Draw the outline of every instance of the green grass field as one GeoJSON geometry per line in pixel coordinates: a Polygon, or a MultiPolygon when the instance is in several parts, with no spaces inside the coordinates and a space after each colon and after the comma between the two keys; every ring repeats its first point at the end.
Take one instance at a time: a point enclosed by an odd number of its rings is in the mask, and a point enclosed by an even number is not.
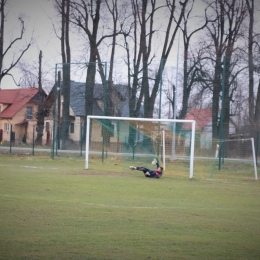
{"type": "Polygon", "coordinates": [[[209,179],[197,177],[191,180],[181,175],[170,173],[179,171],[177,167],[169,165],[168,170],[160,180],[145,178],[140,172],[122,169],[116,161],[102,164],[99,160],[88,170],[84,169],[85,163],[83,158],[69,157],[57,157],[53,160],[48,156],[24,156],[0,154],[0,259],[64,259],[114,259],[211,259],[260,259],[260,182],[245,173],[245,177],[240,173],[222,172],[209,179]]]}

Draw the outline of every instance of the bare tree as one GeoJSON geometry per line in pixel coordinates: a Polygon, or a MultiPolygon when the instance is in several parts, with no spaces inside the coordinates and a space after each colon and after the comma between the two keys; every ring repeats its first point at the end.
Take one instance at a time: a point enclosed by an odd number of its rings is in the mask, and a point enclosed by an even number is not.
{"type": "Polygon", "coordinates": [[[255,122],[259,127],[260,121],[260,79],[258,83],[257,94],[256,98],[255,113],[255,122]]]}
{"type": "Polygon", "coordinates": [[[256,59],[254,59],[254,56],[258,56],[259,55],[253,51],[256,49],[259,51],[260,48],[259,43],[259,33],[255,33],[255,29],[254,31],[255,25],[255,0],[246,0],[246,4],[247,6],[249,19],[248,32],[248,65],[249,81],[248,90],[249,88],[248,107],[250,124],[255,124],[253,123],[259,124],[260,122],[260,82],[259,82],[256,95],[255,97],[254,90],[254,71],[258,66],[254,63],[256,63],[256,59]]]}
{"type": "MultiPolygon", "coordinates": [[[[138,100],[137,98],[137,94],[139,90],[139,76],[141,64],[141,50],[138,51],[139,42],[138,41],[138,4],[133,0],[131,2],[132,6],[133,24],[132,22],[133,31],[131,36],[133,40],[133,47],[131,52],[129,41],[127,40],[131,39],[129,34],[127,33],[124,34],[124,38],[126,54],[127,74],[128,81],[129,97],[129,117],[139,117],[140,109],[143,98],[143,92],[141,91],[138,100]],[[131,71],[131,64],[133,69],[131,71]]],[[[130,141],[131,144],[134,141],[130,141]]],[[[130,137],[132,136],[130,133],[130,137]]]]}
{"type": "Polygon", "coordinates": [[[179,26],[182,32],[184,49],[183,72],[183,87],[182,104],[182,108],[179,117],[183,119],[186,115],[188,108],[188,104],[192,88],[196,82],[201,81],[202,77],[203,70],[201,64],[202,59],[203,55],[199,49],[197,57],[196,59],[194,54],[193,57],[189,57],[189,53],[193,53],[190,49],[190,44],[192,37],[205,28],[209,22],[212,22],[212,20],[209,20],[207,16],[207,10],[209,7],[207,6],[204,11],[205,15],[205,19],[203,21],[202,25],[198,25],[198,27],[189,33],[188,29],[190,24],[194,21],[192,14],[194,4],[196,0],[192,0],[190,8],[185,12],[183,26],[179,26]]]}
{"type": "Polygon", "coordinates": [[[148,68],[149,58],[151,53],[152,43],[152,37],[154,32],[153,23],[153,16],[155,11],[159,9],[155,5],[156,1],[151,1],[152,9],[150,22],[148,34],[148,40],[146,39],[145,20],[144,14],[142,13],[141,37],[141,47],[143,58],[143,79],[142,86],[144,93],[144,117],[153,117],[153,105],[157,96],[163,71],[173,45],[173,43],[180,25],[184,16],[185,9],[188,2],[187,0],[178,3],[174,0],[167,0],[166,3],[169,13],[168,22],[166,26],[166,32],[163,39],[163,48],[160,57],[160,63],[156,76],[153,87],[151,91],[151,95],[149,94],[148,73],[148,68]],[[173,28],[173,16],[178,23],[175,28],[173,28]],[[148,41],[146,46],[146,40],[148,41]]]}
{"type": "Polygon", "coordinates": [[[55,0],[55,7],[60,15],[61,19],[61,34],[59,38],[61,45],[62,67],[63,72],[62,75],[62,93],[63,97],[62,112],[62,121],[61,126],[58,125],[58,139],[61,139],[63,141],[63,145],[66,145],[66,141],[68,140],[69,136],[70,116],[69,112],[70,104],[70,81],[71,77],[70,72],[71,64],[71,56],[70,39],[69,35],[70,31],[70,11],[71,5],[70,0],[55,0]]]}
{"type": "Polygon", "coordinates": [[[233,0],[230,5],[230,1],[225,2],[225,12],[227,15],[228,26],[229,32],[226,39],[225,59],[224,69],[226,69],[226,73],[225,73],[223,78],[224,86],[222,95],[225,96],[222,98],[223,102],[222,109],[223,111],[221,121],[222,119],[223,123],[221,131],[223,131],[222,136],[224,138],[228,138],[229,136],[230,109],[230,104],[234,91],[231,87],[237,87],[233,84],[234,82],[234,77],[232,77],[232,68],[235,62],[231,59],[236,49],[236,43],[243,33],[242,34],[241,28],[247,14],[247,9],[244,0],[233,0]]]}
{"type": "Polygon", "coordinates": [[[90,48],[89,58],[87,68],[86,84],[85,95],[85,115],[91,115],[93,111],[93,100],[95,80],[97,62],[98,50],[98,32],[100,17],[101,0],[85,1],[81,0],[81,1],[72,2],[72,9],[71,22],[84,32],[87,36],[89,40],[89,44],[90,48]]]}
{"type": "MultiPolygon", "coordinates": [[[[121,32],[122,28],[124,25],[124,17],[121,21],[120,28],[118,28],[118,25],[120,21],[120,16],[118,8],[118,1],[116,0],[105,0],[106,5],[109,13],[110,13],[112,19],[111,38],[111,45],[110,43],[111,49],[109,63],[108,79],[106,83],[105,79],[104,68],[100,55],[98,50],[97,53],[98,53],[97,57],[98,65],[103,85],[105,85],[107,90],[106,93],[106,109],[105,114],[109,116],[120,116],[120,114],[115,114],[116,110],[118,113],[119,111],[115,109],[116,104],[113,101],[113,76],[114,68],[115,54],[117,43],[117,36],[122,33],[121,32]]],[[[106,22],[108,18],[108,16],[107,15],[106,18],[106,22]]],[[[123,10],[124,9],[119,10],[122,12],[123,10]]],[[[123,8],[122,5],[121,8],[123,8]]]]}
{"type": "MultiPolygon", "coordinates": [[[[71,7],[72,8],[71,23],[87,37],[89,46],[89,58],[87,63],[87,70],[85,90],[85,115],[90,115],[93,113],[94,101],[94,92],[96,73],[98,69],[103,85],[103,86],[107,86],[105,75],[105,65],[100,55],[99,49],[103,42],[106,40],[112,39],[110,56],[110,64],[107,94],[103,93],[105,97],[103,112],[106,115],[114,115],[113,106],[114,106],[112,98],[112,86],[113,82],[112,78],[116,43],[116,36],[121,33],[121,28],[117,28],[118,22],[118,17],[117,0],[103,2],[100,0],[92,0],[84,1],[73,1],[71,7]],[[112,30],[110,27],[109,29],[110,23],[109,17],[112,17],[112,30]]],[[[84,128],[86,128],[86,122],[84,122],[84,128]]]]}
{"type": "MultiPolygon", "coordinates": [[[[132,65],[133,71],[130,76],[133,78],[131,91],[132,93],[130,100],[130,116],[137,115],[140,113],[140,107],[143,101],[144,111],[144,117],[152,118],[153,116],[154,105],[159,89],[163,71],[173,45],[174,40],[180,24],[183,18],[185,7],[189,1],[186,0],[180,2],[167,0],[164,3],[154,0],[155,1],[142,0],[144,1],[132,0],[132,9],[134,22],[133,23],[133,40],[134,44],[133,61],[132,65]],[[155,71],[153,78],[149,73],[152,62],[155,58],[154,47],[155,40],[154,36],[157,31],[154,21],[156,14],[160,11],[163,13],[167,13],[167,22],[163,24],[160,32],[160,36],[162,49],[158,55],[159,59],[159,64],[154,71],[155,71]],[[177,20],[177,25],[174,27],[173,17],[177,20]],[[135,100],[138,92],[139,96],[137,101],[135,100]],[[137,35],[140,29],[140,37],[137,35]]],[[[128,62],[132,59],[128,56],[128,62]]]]}
{"type": "Polygon", "coordinates": [[[46,93],[44,89],[44,86],[48,91],[48,88],[52,83],[46,78],[48,74],[43,72],[42,57],[42,50],[41,52],[40,50],[38,59],[38,63],[37,65],[33,63],[32,64],[28,64],[25,62],[19,62],[19,69],[21,70],[22,74],[20,85],[23,88],[28,88],[32,87],[34,88],[38,88],[37,100],[38,104],[38,108],[35,117],[37,120],[37,126],[36,130],[37,134],[35,141],[36,145],[42,145],[42,141],[44,126],[44,118],[49,115],[49,107],[48,109],[45,103],[46,97],[46,93]]]}
{"type": "Polygon", "coordinates": [[[11,49],[20,42],[23,38],[25,30],[25,26],[24,21],[21,17],[19,17],[19,21],[21,26],[20,33],[20,35],[13,39],[8,43],[8,41],[5,36],[5,21],[6,23],[5,16],[5,8],[8,1],[9,0],[1,0],[0,3],[0,84],[4,77],[8,75],[12,77],[15,83],[16,83],[11,73],[11,71],[18,63],[21,59],[24,54],[29,48],[31,46],[31,42],[30,42],[23,48],[21,48],[21,50],[17,57],[12,60],[11,64],[6,67],[4,67],[4,62],[6,55],[12,51],[11,49]],[[7,46],[4,50],[4,43],[7,44],[7,46]]]}
{"type": "MultiPolygon", "coordinates": [[[[30,63],[26,62],[19,62],[18,67],[22,74],[22,75],[19,81],[19,86],[22,88],[34,87],[36,88],[40,86],[38,85],[39,79],[39,57],[38,59],[38,63],[30,61],[30,63]]],[[[49,79],[49,72],[44,65],[44,63],[42,63],[42,75],[41,79],[42,83],[42,89],[43,87],[45,93],[49,93],[51,90],[53,84],[52,80],[49,79]]]]}
{"type": "Polygon", "coordinates": [[[44,107],[45,95],[46,97],[42,84],[42,51],[40,51],[39,56],[39,66],[38,77],[39,101],[37,115],[37,129],[36,127],[37,134],[36,141],[35,139],[36,144],[41,145],[42,145],[42,141],[44,126],[44,119],[46,115],[45,106],[44,107]]]}
{"type": "Polygon", "coordinates": [[[212,7],[213,15],[216,19],[216,21],[208,24],[207,26],[209,37],[210,37],[215,50],[215,62],[213,86],[212,111],[212,117],[213,137],[217,138],[219,137],[218,126],[218,115],[220,107],[220,95],[222,94],[222,108],[221,112],[222,116],[220,125],[223,126],[222,138],[227,138],[229,131],[230,109],[230,103],[232,99],[231,95],[234,93],[231,89],[232,84],[231,77],[232,57],[237,48],[236,44],[241,35],[242,23],[243,23],[247,13],[246,5],[244,0],[221,0],[217,1],[209,0],[204,1],[212,7]],[[222,69],[225,70],[223,81],[222,81],[222,69]],[[221,63],[224,56],[226,57],[224,64],[221,63]],[[222,93],[222,86],[224,86],[223,93],[222,93]]]}
{"type": "Polygon", "coordinates": [[[38,72],[37,74],[38,69],[38,65],[37,65],[34,63],[29,64],[26,62],[19,62],[18,66],[22,74],[19,84],[21,88],[36,87],[37,87],[38,77],[38,72]]]}
{"type": "Polygon", "coordinates": [[[249,82],[249,98],[248,96],[249,104],[249,118],[251,122],[253,122],[254,116],[254,78],[253,76],[254,72],[253,53],[254,38],[253,34],[254,26],[254,0],[246,0],[246,3],[249,15],[249,21],[248,40],[248,62],[249,82]]]}
{"type": "MultiPolygon", "coordinates": [[[[155,107],[155,101],[158,96],[158,92],[162,81],[162,74],[166,63],[172,48],[175,37],[178,30],[178,26],[181,22],[183,17],[185,7],[188,1],[186,0],[176,3],[178,2],[174,0],[165,0],[165,2],[153,0],[131,0],[132,10],[132,18],[133,20],[130,26],[131,33],[124,35],[128,79],[128,84],[130,96],[129,103],[129,109],[130,117],[136,117],[143,116],[149,118],[153,118],[155,107]],[[168,18],[158,27],[158,23],[155,23],[162,14],[168,18]],[[155,52],[155,45],[160,42],[161,51],[155,52]],[[160,59],[156,66],[154,62],[155,58],[160,59]],[[177,25],[176,27],[173,18],[176,15],[177,25]]],[[[135,132],[133,128],[129,128],[129,144],[133,146],[135,139],[135,132]]],[[[159,107],[159,117],[162,115],[159,107]]]]}
{"type": "Polygon", "coordinates": [[[22,73],[22,78],[20,84],[21,88],[27,88],[31,87],[38,88],[38,93],[37,97],[38,107],[37,112],[35,116],[37,120],[37,126],[36,130],[37,134],[35,142],[38,145],[42,145],[42,141],[44,126],[44,118],[49,115],[49,110],[46,105],[45,102],[46,97],[46,93],[44,89],[48,90],[48,87],[52,84],[47,78],[47,72],[43,73],[42,56],[42,51],[39,52],[38,62],[37,67],[35,63],[29,64],[28,64],[24,62],[19,62],[19,67],[22,73]]]}

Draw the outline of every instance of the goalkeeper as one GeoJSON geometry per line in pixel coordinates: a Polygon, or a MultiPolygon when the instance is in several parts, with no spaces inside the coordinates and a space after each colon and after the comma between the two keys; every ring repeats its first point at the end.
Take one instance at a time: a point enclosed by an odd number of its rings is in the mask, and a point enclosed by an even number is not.
{"type": "Polygon", "coordinates": [[[135,170],[142,171],[144,173],[145,177],[152,178],[160,178],[163,174],[163,167],[161,167],[158,163],[156,159],[154,159],[152,163],[153,164],[157,166],[156,170],[151,170],[145,167],[131,166],[129,166],[130,169],[135,170]]]}

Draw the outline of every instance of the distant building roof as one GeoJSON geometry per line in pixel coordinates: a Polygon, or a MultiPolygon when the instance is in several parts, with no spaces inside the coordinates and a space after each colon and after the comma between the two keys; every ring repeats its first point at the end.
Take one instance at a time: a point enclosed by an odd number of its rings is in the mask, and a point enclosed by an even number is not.
{"type": "Polygon", "coordinates": [[[212,109],[210,108],[199,109],[195,108],[196,109],[193,109],[189,112],[186,115],[185,119],[190,120],[195,120],[196,122],[196,129],[201,129],[212,120],[212,109]]]}
{"type": "Polygon", "coordinates": [[[38,93],[38,88],[21,88],[19,89],[0,89],[0,103],[7,105],[7,106],[0,114],[0,118],[13,118],[18,111],[25,105],[33,99],[38,93]]]}
{"type": "MultiPolygon", "coordinates": [[[[76,116],[85,116],[85,83],[71,81],[70,90],[70,105],[73,111],[76,116]]],[[[114,85],[113,86],[113,91],[117,92],[117,94],[121,96],[120,109],[120,114],[124,117],[129,116],[128,97],[127,92],[128,94],[127,86],[123,85],[116,84],[114,85]]],[[[93,115],[103,115],[103,109],[101,106],[99,101],[103,101],[104,90],[104,86],[101,84],[96,83],[94,89],[93,111],[93,115]]]]}

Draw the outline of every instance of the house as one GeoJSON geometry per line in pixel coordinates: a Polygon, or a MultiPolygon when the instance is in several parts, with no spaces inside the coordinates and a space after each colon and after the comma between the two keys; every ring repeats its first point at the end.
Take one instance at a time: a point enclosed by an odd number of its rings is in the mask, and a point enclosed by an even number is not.
{"type": "MultiPolygon", "coordinates": [[[[109,93],[107,91],[107,96],[110,96],[113,103],[113,110],[112,112],[113,116],[120,116],[125,117],[129,116],[128,97],[129,95],[127,86],[118,84],[114,84],[109,93]]],[[[70,105],[73,111],[76,116],[85,116],[85,83],[71,81],[70,90],[70,105]]],[[[104,86],[101,84],[96,83],[94,88],[93,111],[93,115],[98,115],[96,116],[104,115],[104,86]]]]}
{"type": "MultiPolygon", "coordinates": [[[[71,108],[75,117],[75,120],[71,122],[71,129],[73,126],[75,130],[78,126],[80,122],[81,124],[86,119],[85,114],[85,83],[71,82],[70,101],[71,108]]],[[[109,95],[113,103],[110,112],[113,116],[125,117],[129,116],[129,107],[128,103],[129,99],[128,88],[124,85],[116,84],[107,92],[107,96],[109,95]]],[[[104,115],[104,85],[96,83],[94,88],[93,111],[92,115],[100,116],[104,115]]],[[[113,131],[116,131],[116,124],[112,122],[113,131]]],[[[72,133],[69,134],[72,135],[72,133]]]]}
{"type": "Polygon", "coordinates": [[[202,148],[204,148],[203,146],[207,146],[205,148],[209,148],[211,144],[212,140],[212,109],[210,108],[206,108],[202,109],[194,108],[188,113],[186,115],[185,119],[190,120],[195,120],[196,122],[196,135],[197,139],[203,140],[201,143],[202,148]]]}
{"type": "MultiPolygon", "coordinates": [[[[9,142],[11,138],[11,140],[18,144],[23,143],[32,143],[36,124],[37,124],[37,120],[35,116],[38,110],[39,96],[39,92],[37,88],[20,88],[18,89],[0,89],[0,142],[9,142]]],[[[46,132],[45,134],[43,139],[47,140],[46,139],[46,132]]]]}
{"type": "MultiPolygon", "coordinates": [[[[200,109],[196,108],[191,110],[191,111],[187,113],[185,119],[191,120],[195,120],[196,122],[196,140],[200,140],[200,147],[203,148],[210,148],[212,143],[212,109],[210,108],[206,108],[200,109]]],[[[236,133],[237,131],[237,127],[235,123],[236,118],[234,117],[230,118],[229,129],[229,133],[230,137],[236,133]]],[[[185,124],[183,128],[184,130],[185,128],[185,124]]]]}
{"type": "MultiPolygon", "coordinates": [[[[73,147],[78,148],[78,146],[84,138],[85,132],[84,126],[86,121],[86,113],[85,109],[86,97],[85,93],[86,89],[86,82],[80,82],[70,81],[70,95],[69,118],[69,137],[64,144],[62,139],[63,107],[64,98],[63,95],[63,86],[62,82],[57,88],[55,94],[55,88],[52,89],[46,100],[46,105],[50,111],[55,111],[56,121],[56,136],[57,146],[60,149],[66,149],[66,147],[73,147]],[[52,109],[54,104],[56,104],[56,108],[52,109]],[[54,101],[56,97],[56,101],[54,101]]],[[[129,90],[128,85],[114,84],[109,88],[105,88],[103,84],[95,83],[93,97],[93,102],[92,115],[101,116],[108,115],[108,109],[109,111],[109,115],[116,117],[129,117],[129,90]],[[104,104],[110,100],[111,104],[104,104]],[[104,113],[104,108],[106,106],[106,113],[104,113]],[[103,97],[105,92],[107,98],[103,97]]],[[[120,126],[119,121],[108,120],[109,128],[109,143],[113,146],[117,146],[120,141],[120,145],[128,141],[129,129],[123,131],[124,126],[120,126]],[[118,129],[120,129],[120,133],[125,132],[126,134],[122,137],[118,138],[118,129]]],[[[98,143],[102,143],[103,128],[97,127],[91,137],[98,143]]],[[[143,136],[137,136],[137,140],[141,140],[143,136]]],[[[141,106],[140,116],[142,115],[143,109],[141,106]]]]}
{"type": "MultiPolygon", "coordinates": [[[[70,113],[69,138],[75,142],[79,142],[81,133],[82,127],[86,119],[85,112],[85,82],[79,82],[71,81],[70,86],[70,113]]],[[[125,117],[129,116],[129,106],[128,104],[129,100],[128,87],[124,85],[114,84],[111,89],[106,94],[110,96],[113,103],[111,112],[114,116],[118,116],[125,117]]],[[[104,85],[96,83],[94,88],[93,109],[92,115],[100,116],[104,115],[104,85]]],[[[56,109],[58,117],[61,117],[56,120],[62,122],[62,105],[64,101],[62,87],[61,83],[61,92],[57,91],[56,109]],[[58,111],[60,107],[60,112],[58,111]]],[[[53,88],[47,99],[47,105],[50,110],[53,105],[54,95],[54,90],[53,88]]],[[[116,125],[112,121],[112,126],[116,132],[116,125]]]]}

